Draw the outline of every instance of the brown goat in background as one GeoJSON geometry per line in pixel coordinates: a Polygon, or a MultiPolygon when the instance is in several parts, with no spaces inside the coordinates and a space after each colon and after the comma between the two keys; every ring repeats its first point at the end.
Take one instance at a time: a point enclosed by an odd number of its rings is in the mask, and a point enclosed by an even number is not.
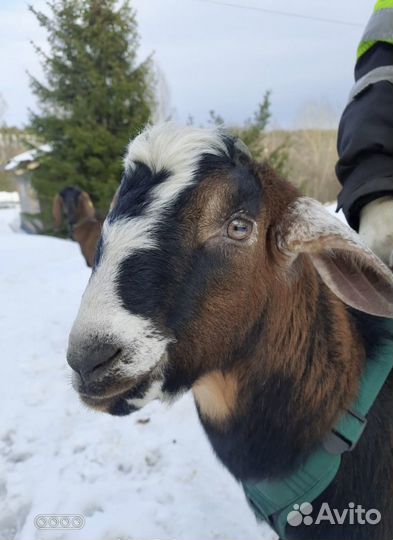
{"type": "Polygon", "coordinates": [[[53,202],[53,214],[55,225],[55,231],[61,227],[63,213],[67,220],[70,238],[79,243],[83,255],[89,268],[93,266],[97,244],[100,237],[103,219],[96,216],[96,211],[90,197],[86,192],[74,187],[66,187],[55,196],[53,202]]]}

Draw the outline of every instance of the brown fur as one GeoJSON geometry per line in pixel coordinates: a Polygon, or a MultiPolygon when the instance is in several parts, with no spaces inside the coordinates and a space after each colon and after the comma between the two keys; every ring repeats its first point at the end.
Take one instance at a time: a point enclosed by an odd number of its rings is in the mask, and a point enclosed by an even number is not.
{"type": "Polygon", "coordinates": [[[62,199],[59,194],[56,194],[53,200],[52,211],[54,220],[55,228],[57,229],[61,226],[62,218],[62,199]]]}
{"type": "MultiPolygon", "coordinates": [[[[72,228],[72,239],[79,243],[81,250],[86,262],[87,266],[91,268],[94,263],[95,254],[97,246],[101,233],[103,219],[96,218],[96,211],[91,199],[87,192],[83,191],[79,194],[75,215],[77,222],[72,228]]],[[[63,200],[59,193],[54,197],[52,210],[56,229],[60,228],[62,220],[63,206],[63,200]]]]}
{"type": "MultiPolygon", "coordinates": [[[[346,307],[321,281],[308,256],[300,256],[290,271],[282,263],[282,256],[277,250],[273,232],[288,206],[300,194],[289,184],[280,180],[270,171],[260,166],[256,172],[263,186],[264,204],[258,220],[258,241],[244,249],[240,256],[232,255],[233,262],[227,277],[228,290],[233,290],[236,281],[237,295],[229,295],[221,280],[209,284],[205,303],[198,317],[190,322],[188,330],[179,344],[176,362],[180,363],[191,357],[203,360],[203,371],[208,373],[201,377],[193,388],[203,416],[224,429],[230,409],[242,410],[246,408],[250,386],[257,376],[267,380],[277,374],[284,374],[292,380],[294,385],[293,397],[298,405],[293,413],[301,418],[306,410],[308,416],[319,418],[313,430],[302,429],[303,449],[309,448],[327,432],[341,412],[355,397],[365,354],[356,331],[348,315],[346,307]],[[234,342],[243,342],[263,313],[266,327],[258,345],[258,357],[240,358],[235,365],[217,363],[216,359],[230,354],[234,342]],[[326,333],[326,320],[318,312],[321,289],[331,312],[332,329],[326,333]],[[311,341],[316,334],[319,338],[315,345],[314,356],[319,360],[309,365],[308,356],[311,341]],[[336,351],[339,361],[332,362],[332,351],[336,351]],[[226,391],[230,394],[230,407],[226,406],[226,391]],[[253,272],[243,273],[245,268],[253,268],[253,272]],[[228,380],[231,387],[227,390],[223,388],[228,380]],[[313,326],[313,335],[308,331],[313,326]]],[[[196,196],[184,210],[184,242],[214,242],[214,234],[218,232],[217,217],[225,214],[229,187],[220,177],[211,177],[201,184],[196,196]],[[198,218],[198,229],[196,238],[188,224],[198,218]]],[[[189,369],[188,359],[184,369],[189,369]]]]}
{"type": "Polygon", "coordinates": [[[82,219],[87,218],[93,219],[96,215],[96,211],[90,197],[86,192],[82,192],[79,198],[77,211],[78,215],[78,220],[82,219]]]}
{"type": "Polygon", "coordinates": [[[86,261],[88,267],[93,267],[97,245],[100,238],[103,221],[103,219],[87,218],[73,228],[73,239],[79,243],[82,253],[86,261]]]}
{"type": "MultiPolygon", "coordinates": [[[[78,204],[76,210],[76,217],[78,222],[86,218],[90,218],[92,219],[95,217],[96,211],[90,197],[87,192],[82,191],[78,199],[78,204]]],[[[52,211],[53,214],[55,227],[58,228],[61,226],[62,220],[63,200],[60,194],[56,194],[53,200],[52,211]]]]}

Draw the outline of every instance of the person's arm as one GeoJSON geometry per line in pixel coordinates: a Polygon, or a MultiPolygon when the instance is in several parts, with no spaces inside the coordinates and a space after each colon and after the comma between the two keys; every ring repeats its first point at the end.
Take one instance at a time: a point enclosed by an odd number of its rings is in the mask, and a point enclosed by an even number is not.
{"type": "Polygon", "coordinates": [[[393,230],[393,0],[379,0],[374,13],[365,31],[358,53],[358,59],[355,70],[355,84],[350,96],[349,102],[341,118],[338,137],[339,160],[336,169],[337,175],[343,187],[338,198],[338,209],[342,208],[350,226],[359,232],[365,241],[385,262],[393,264],[393,230]]]}
{"type": "Polygon", "coordinates": [[[387,264],[393,269],[393,197],[391,195],[378,198],[364,206],[360,212],[360,222],[359,233],[363,241],[387,264]]]}

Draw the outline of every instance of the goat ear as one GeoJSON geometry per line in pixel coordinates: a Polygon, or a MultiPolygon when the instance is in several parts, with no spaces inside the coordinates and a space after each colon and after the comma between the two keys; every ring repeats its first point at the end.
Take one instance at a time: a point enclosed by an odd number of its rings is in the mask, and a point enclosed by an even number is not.
{"type": "Polygon", "coordinates": [[[358,235],[336,217],[332,215],[319,203],[311,198],[297,198],[288,208],[276,231],[276,240],[279,250],[284,256],[284,261],[289,265],[302,253],[308,254],[322,279],[331,290],[345,303],[361,311],[375,315],[393,318],[393,274],[377,256],[362,243],[358,235]]]}
{"type": "Polygon", "coordinates": [[[87,192],[83,191],[82,191],[79,197],[83,210],[83,213],[84,217],[93,218],[95,217],[95,209],[92,201],[90,197],[87,192]]]}
{"type": "Polygon", "coordinates": [[[60,228],[62,220],[62,200],[61,196],[58,194],[55,196],[53,200],[52,210],[55,226],[55,228],[60,228]]]}

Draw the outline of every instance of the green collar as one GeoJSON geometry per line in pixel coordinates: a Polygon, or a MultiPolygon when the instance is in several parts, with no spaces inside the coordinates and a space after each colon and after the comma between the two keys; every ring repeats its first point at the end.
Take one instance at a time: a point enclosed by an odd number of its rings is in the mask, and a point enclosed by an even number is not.
{"type": "MultiPolygon", "coordinates": [[[[368,359],[361,379],[358,397],[351,410],[346,411],[320,446],[296,472],[286,478],[275,481],[264,481],[256,483],[246,482],[243,485],[245,493],[257,516],[267,521],[282,539],[286,538],[287,515],[292,511],[295,504],[311,503],[328,487],[335,477],[339,469],[341,461],[341,456],[344,452],[353,450],[360,438],[367,424],[367,414],[377,397],[393,367],[393,341],[389,340],[385,342],[376,356],[368,359]]],[[[388,328],[393,331],[393,321],[388,320],[388,328]]]]}

